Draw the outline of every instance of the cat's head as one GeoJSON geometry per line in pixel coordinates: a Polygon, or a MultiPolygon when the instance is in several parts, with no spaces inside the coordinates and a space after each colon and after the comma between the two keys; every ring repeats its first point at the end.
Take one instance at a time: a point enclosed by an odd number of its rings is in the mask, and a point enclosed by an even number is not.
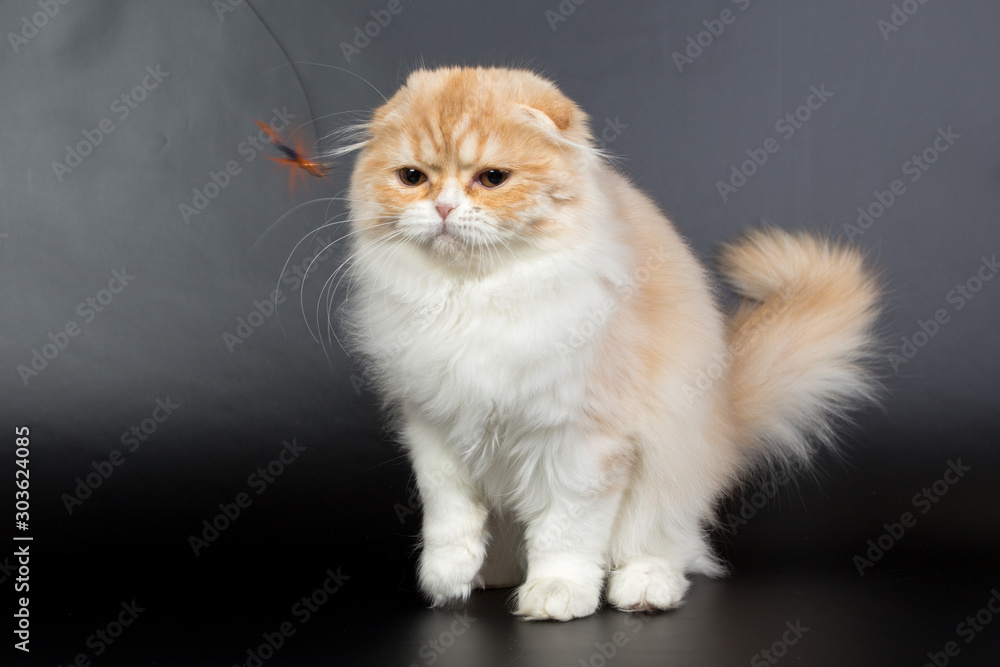
{"type": "Polygon", "coordinates": [[[387,103],[377,109],[366,128],[367,136],[352,175],[350,196],[352,220],[360,241],[384,240],[386,248],[402,244],[445,266],[482,268],[531,248],[537,249],[574,232],[571,212],[588,198],[598,158],[592,146],[587,116],[550,82],[530,71],[495,68],[446,68],[416,71],[387,103]]]}

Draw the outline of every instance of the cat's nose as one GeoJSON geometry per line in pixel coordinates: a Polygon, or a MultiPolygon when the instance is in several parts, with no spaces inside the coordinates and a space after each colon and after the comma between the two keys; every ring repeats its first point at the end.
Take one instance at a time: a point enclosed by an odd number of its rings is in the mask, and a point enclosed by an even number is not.
{"type": "Polygon", "coordinates": [[[437,204],[436,207],[442,220],[444,221],[452,210],[454,210],[455,206],[448,204],[437,204]]]}

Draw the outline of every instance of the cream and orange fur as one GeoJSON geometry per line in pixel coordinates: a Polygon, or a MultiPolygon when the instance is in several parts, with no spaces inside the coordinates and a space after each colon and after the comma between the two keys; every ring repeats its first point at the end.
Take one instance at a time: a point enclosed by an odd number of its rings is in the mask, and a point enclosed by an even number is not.
{"type": "Polygon", "coordinates": [[[476,585],[518,584],[517,613],[529,619],[569,619],[593,614],[602,598],[622,610],[667,609],[682,602],[689,572],[719,575],[723,569],[705,539],[719,499],[760,462],[807,457],[814,445],[831,439],[831,426],[850,405],[869,396],[872,383],[866,368],[879,289],[858,252],[806,235],[771,229],[755,231],[721,252],[721,271],[747,304],[728,320],[719,310],[708,275],[667,218],[595,150],[586,115],[550,82],[528,71],[493,68],[420,69],[364,126],[362,139],[342,151],[360,150],[350,185],[353,281],[346,313],[352,341],[393,415],[413,465],[424,508],[418,583],[435,606],[466,598],[476,585]]]}

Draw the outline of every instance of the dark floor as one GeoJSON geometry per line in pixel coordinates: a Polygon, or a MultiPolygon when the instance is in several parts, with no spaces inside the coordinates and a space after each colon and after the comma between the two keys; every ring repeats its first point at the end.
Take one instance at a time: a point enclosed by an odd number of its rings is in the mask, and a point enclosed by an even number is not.
{"type": "MultiPolygon", "coordinates": [[[[651,617],[609,611],[568,623],[527,623],[510,615],[510,590],[476,591],[467,607],[451,610],[427,610],[414,587],[414,539],[420,519],[407,497],[408,469],[390,445],[370,439],[367,453],[347,463],[332,450],[309,449],[258,496],[243,480],[205,482],[213,462],[192,460],[189,471],[160,469],[155,450],[133,460],[133,469],[109,480],[69,516],[55,494],[40,488],[46,499],[32,547],[32,656],[3,664],[69,664],[118,665],[539,665],[544,667],[622,665],[938,665],[996,665],[1000,652],[1000,621],[991,623],[1000,607],[1000,573],[992,546],[977,550],[972,539],[950,554],[934,534],[949,527],[960,536],[961,518],[986,480],[968,482],[898,539],[860,575],[851,550],[862,556],[882,528],[857,515],[849,500],[881,473],[876,470],[847,472],[830,463],[824,480],[791,485],[742,524],[717,535],[720,549],[733,564],[734,573],[724,581],[696,577],[684,607],[651,617]],[[243,491],[252,499],[228,525],[214,518],[243,491]],[[224,527],[194,551],[190,536],[204,533],[204,519],[224,527]]],[[[226,465],[249,470],[273,457],[273,447],[244,443],[245,450],[226,465]]],[[[738,510],[743,500],[737,497],[722,511],[738,510]]],[[[45,478],[48,466],[40,458],[37,476],[45,478]]],[[[217,451],[226,451],[225,443],[213,441],[217,451]]]]}
{"type": "MultiPolygon", "coordinates": [[[[218,560],[203,568],[154,560],[146,564],[126,558],[88,569],[90,576],[56,596],[42,595],[35,604],[40,626],[33,638],[32,664],[69,664],[82,652],[98,665],[255,665],[253,653],[273,665],[606,665],[764,665],[779,662],[812,665],[922,665],[951,648],[953,665],[995,665],[1000,654],[1000,631],[990,622],[1000,608],[999,578],[996,568],[899,566],[860,578],[850,569],[800,566],[782,571],[741,572],[721,582],[697,577],[684,607],[658,615],[626,614],[611,610],[569,623],[528,623],[511,616],[509,590],[478,591],[466,607],[453,610],[430,610],[423,607],[398,559],[359,553],[309,554],[288,535],[274,535],[274,543],[257,552],[249,548],[236,562],[218,560]],[[103,640],[93,634],[103,628],[113,635],[117,629],[110,626],[134,600],[136,619],[98,656],[103,640]],[[324,584],[336,593],[322,593],[324,584]]],[[[37,577],[57,579],[60,573],[42,570],[37,577]]]]}

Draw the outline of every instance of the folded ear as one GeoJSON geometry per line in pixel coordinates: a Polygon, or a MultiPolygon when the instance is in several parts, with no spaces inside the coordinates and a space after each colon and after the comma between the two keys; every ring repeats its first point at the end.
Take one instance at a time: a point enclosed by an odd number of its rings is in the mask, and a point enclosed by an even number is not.
{"type": "Polygon", "coordinates": [[[565,98],[560,99],[554,96],[549,99],[532,100],[532,104],[520,104],[519,107],[523,113],[540,122],[550,124],[559,131],[564,131],[569,128],[572,118],[572,104],[565,98]]]}
{"type": "Polygon", "coordinates": [[[518,104],[518,109],[523,115],[549,132],[573,141],[584,143],[589,140],[589,133],[586,114],[574,103],[553,87],[536,95],[527,103],[518,104]]]}

